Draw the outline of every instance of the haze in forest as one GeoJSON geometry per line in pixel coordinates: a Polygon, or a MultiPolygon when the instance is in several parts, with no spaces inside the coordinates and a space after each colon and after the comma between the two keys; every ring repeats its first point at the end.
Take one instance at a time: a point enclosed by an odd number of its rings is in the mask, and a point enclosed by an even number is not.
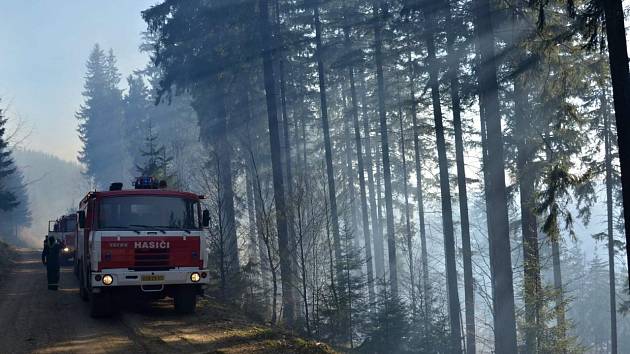
{"type": "MultiPolygon", "coordinates": [[[[48,220],[73,211],[82,193],[109,189],[112,182],[122,182],[128,189],[137,176],[156,177],[153,186],[204,195],[202,204],[217,297],[235,303],[265,321],[345,349],[360,347],[365,353],[462,352],[540,352],[630,351],[630,328],[630,298],[624,250],[630,212],[623,214],[622,199],[630,191],[623,153],[630,131],[623,123],[624,93],[628,68],[623,49],[626,37],[621,0],[606,28],[615,35],[604,35],[601,12],[584,12],[585,2],[579,1],[577,10],[592,22],[577,21],[566,1],[412,0],[188,0],[76,2],[7,5],[8,20],[0,26],[0,50],[11,54],[0,58],[0,103],[11,129],[0,131],[0,180],[7,183],[0,234],[11,244],[38,242],[48,220]]],[[[106,229],[97,216],[91,228],[106,229]]]]}

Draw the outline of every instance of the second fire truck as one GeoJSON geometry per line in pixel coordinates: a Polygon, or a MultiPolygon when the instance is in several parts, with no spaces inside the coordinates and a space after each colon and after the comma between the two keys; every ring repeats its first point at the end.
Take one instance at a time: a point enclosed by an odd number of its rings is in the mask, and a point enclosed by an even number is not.
{"type": "Polygon", "coordinates": [[[55,238],[64,245],[61,256],[62,256],[62,261],[64,265],[71,265],[75,262],[76,240],[76,233],[77,229],[76,214],[68,214],[70,215],[65,215],[56,220],[49,221],[49,228],[48,237],[53,237],[55,238]]]}
{"type": "Polygon", "coordinates": [[[168,296],[173,298],[176,311],[183,313],[191,313],[195,311],[197,297],[209,282],[207,242],[205,229],[210,221],[207,209],[202,212],[200,199],[204,197],[191,193],[167,190],[165,185],[148,176],[135,180],[134,189],[124,190],[121,183],[113,183],[108,191],[89,192],[81,201],[78,212],[77,262],[81,297],[89,302],[91,315],[97,317],[109,315],[115,310],[115,300],[126,300],[139,299],[148,301],[168,296]]]}

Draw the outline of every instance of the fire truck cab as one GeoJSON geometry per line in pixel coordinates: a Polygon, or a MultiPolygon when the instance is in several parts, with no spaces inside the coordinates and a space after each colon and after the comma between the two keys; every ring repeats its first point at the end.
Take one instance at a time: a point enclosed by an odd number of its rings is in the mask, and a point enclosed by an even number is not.
{"type": "Polygon", "coordinates": [[[63,243],[64,247],[62,250],[62,263],[65,265],[72,265],[75,259],[76,241],[76,233],[77,229],[76,220],[76,214],[68,214],[70,215],[65,215],[56,220],[49,221],[48,237],[55,237],[59,242],[63,243]]]}
{"type": "Polygon", "coordinates": [[[78,227],[77,263],[81,298],[90,303],[90,312],[93,317],[109,316],[114,310],[118,301],[138,300],[147,301],[168,296],[173,298],[176,311],[182,313],[191,313],[195,311],[197,295],[202,294],[204,288],[209,282],[207,242],[205,229],[210,221],[207,209],[202,212],[200,199],[204,197],[191,193],[167,190],[164,185],[149,177],[136,179],[133,190],[122,190],[122,183],[113,183],[109,191],[90,192],[82,200],[77,213],[78,227]]]}

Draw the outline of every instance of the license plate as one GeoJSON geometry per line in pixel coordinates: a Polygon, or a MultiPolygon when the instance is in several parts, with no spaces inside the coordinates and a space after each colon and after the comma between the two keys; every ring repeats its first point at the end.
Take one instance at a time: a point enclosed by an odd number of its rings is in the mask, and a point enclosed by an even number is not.
{"type": "Polygon", "coordinates": [[[141,278],[142,281],[162,281],[164,280],[164,276],[162,275],[143,275],[141,278]]]}

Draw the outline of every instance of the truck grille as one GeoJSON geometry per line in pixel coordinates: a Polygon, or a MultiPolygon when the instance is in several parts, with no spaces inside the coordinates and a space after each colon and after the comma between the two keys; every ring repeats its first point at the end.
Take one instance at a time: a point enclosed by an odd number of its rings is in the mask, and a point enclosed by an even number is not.
{"type": "Polygon", "coordinates": [[[136,249],[134,257],[134,267],[128,269],[139,271],[163,270],[167,270],[173,268],[169,266],[169,259],[170,255],[168,249],[136,249]]]}

